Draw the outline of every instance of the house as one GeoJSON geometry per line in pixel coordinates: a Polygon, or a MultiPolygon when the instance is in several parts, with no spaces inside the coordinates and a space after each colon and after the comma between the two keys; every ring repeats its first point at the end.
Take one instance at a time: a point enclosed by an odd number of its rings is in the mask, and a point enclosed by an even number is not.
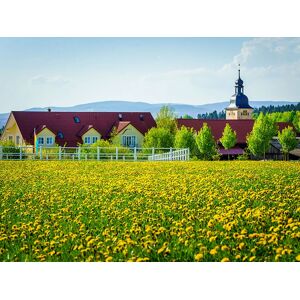
{"type": "Polygon", "coordinates": [[[143,143],[145,134],[148,130],[156,125],[155,121],[150,112],[54,112],[49,109],[47,112],[17,111],[12,111],[5,126],[1,139],[12,141],[18,145],[34,145],[36,140],[40,146],[51,146],[56,145],[71,147],[76,147],[80,144],[92,144],[101,139],[107,140],[111,138],[114,142],[125,146],[134,147],[141,147],[143,143]]]}

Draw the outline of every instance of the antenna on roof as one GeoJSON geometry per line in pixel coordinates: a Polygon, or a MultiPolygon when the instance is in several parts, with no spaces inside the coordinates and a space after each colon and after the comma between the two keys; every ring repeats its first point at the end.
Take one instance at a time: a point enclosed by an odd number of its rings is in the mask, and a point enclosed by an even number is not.
{"type": "Polygon", "coordinates": [[[49,106],[47,110],[49,111],[47,112],[51,112],[51,108],[49,106]]]}
{"type": "Polygon", "coordinates": [[[240,64],[238,64],[238,69],[239,79],[240,77],[240,64]]]}

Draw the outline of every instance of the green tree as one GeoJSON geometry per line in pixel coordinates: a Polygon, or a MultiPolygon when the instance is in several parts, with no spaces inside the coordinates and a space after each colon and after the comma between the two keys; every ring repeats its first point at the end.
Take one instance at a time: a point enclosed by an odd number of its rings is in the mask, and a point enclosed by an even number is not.
{"type": "Polygon", "coordinates": [[[294,149],[295,149],[298,143],[298,142],[296,138],[296,134],[293,129],[292,127],[288,126],[288,127],[283,129],[282,131],[278,133],[278,138],[280,143],[282,147],[282,151],[284,154],[284,158],[286,161],[289,157],[289,152],[294,149]]]}
{"type": "MultiPolygon", "coordinates": [[[[227,150],[235,146],[237,141],[236,132],[232,130],[231,126],[227,123],[224,129],[223,134],[220,140],[220,141],[224,148],[225,149],[227,150]]],[[[229,159],[229,153],[228,155],[228,161],[229,159]]]]}
{"type": "Polygon", "coordinates": [[[192,128],[188,128],[184,126],[183,126],[176,132],[175,136],[174,147],[177,148],[188,148],[190,149],[190,153],[192,156],[196,156],[199,152],[197,147],[195,139],[195,135],[192,128]]]}
{"type": "Polygon", "coordinates": [[[160,148],[168,148],[173,147],[174,143],[174,136],[168,129],[164,128],[158,128],[152,127],[145,135],[143,146],[143,148],[153,148],[151,147],[160,148]]]}
{"type": "Polygon", "coordinates": [[[252,154],[258,156],[263,155],[265,161],[265,155],[267,150],[268,150],[272,137],[276,136],[278,131],[277,127],[274,120],[267,114],[260,113],[260,114],[254,124],[253,128],[251,132],[247,137],[247,140],[248,148],[252,154]]]}
{"type": "Polygon", "coordinates": [[[204,160],[211,160],[218,153],[215,141],[210,128],[208,127],[207,123],[204,123],[202,128],[200,130],[196,137],[196,143],[198,147],[200,153],[204,160]]]}
{"type": "Polygon", "coordinates": [[[166,129],[172,133],[173,134],[175,134],[177,128],[176,126],[176,122],[175,120],[176,116],[173,109],[166,105],[163,105],[157,115],[156,119],[156,123],[158,128],[162,128],[166,129]]]}
{"type": "Polygon", "coordinates": [[[184,114],[182,117],[182,119],[193,119],[193,117],[187,114],[184,114]]]}

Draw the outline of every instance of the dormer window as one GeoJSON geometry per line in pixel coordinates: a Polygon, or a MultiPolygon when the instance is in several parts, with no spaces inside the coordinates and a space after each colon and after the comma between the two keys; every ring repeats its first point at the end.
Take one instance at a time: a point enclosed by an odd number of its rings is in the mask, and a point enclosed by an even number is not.
{"type": "Polygon", "coordinates": [[[63,133],[60,131],[57,133],[57,137],[61,139],[65,138],[64,137],[63,133]]]}
{"type": "Polygon", "coordinates": [[[74,122],[76,123],[80,123],[80,118],[77,116],[74,117],[74,122]]]}

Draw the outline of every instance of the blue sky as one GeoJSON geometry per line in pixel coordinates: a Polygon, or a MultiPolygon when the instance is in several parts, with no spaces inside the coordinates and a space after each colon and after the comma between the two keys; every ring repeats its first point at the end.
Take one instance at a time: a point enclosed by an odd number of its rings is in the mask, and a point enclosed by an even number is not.
{"type": "Polygon", "coordinates": [[[143,101],[152,103],[165,102],[203,104],[229,100],[234,90],[234,82],[237,76],[237,65],[241,62],[241,74],[245,84],[245,92],[250,100],[286,100],[299,101],[300,57],[300,38],[0,38],[0,112],[6,112],[34,107],[57,106],[69,106],[96,101],[115,100],[143,101]]]}

